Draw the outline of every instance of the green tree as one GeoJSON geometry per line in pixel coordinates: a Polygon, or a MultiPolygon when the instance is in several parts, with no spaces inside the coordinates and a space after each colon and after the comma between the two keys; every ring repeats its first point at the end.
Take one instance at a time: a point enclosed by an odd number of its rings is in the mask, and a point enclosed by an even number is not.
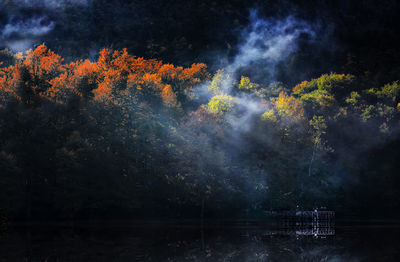
{"type": "Polygon", "coordinates": [[[224,90],[232,84],[232,81],[229,75],[225,73],[226,72],[222,69],[221,69],[217,71],[212,78],[211,82],[208,87],[208,89],[212,94],[216,95],[220,95],[224,93],[224,90]]]}
{"type": "Polygon", "coordinates": [[[221,94],[223,95],[217,95],[211,98],[207,106],[207,109],[212,113],[220,115],[223,115],[230,112],[234,107],[234,97],[233,97],[229,95],[221,94]]]}
{"type": "Polygon", "coordinates": [[[238,85],[238,88],[241,90],[251,91],[257,88],[259,86],[256,84],[251,82],[249,77],[242,76],[240,81],[238,85]]]}

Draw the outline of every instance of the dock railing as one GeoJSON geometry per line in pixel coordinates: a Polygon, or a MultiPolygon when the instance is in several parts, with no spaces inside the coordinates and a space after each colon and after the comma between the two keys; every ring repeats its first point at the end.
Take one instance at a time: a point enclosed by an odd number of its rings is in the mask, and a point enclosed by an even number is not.
{"type": "Polygon", "coordinates": [[[323,211],[316,210],[308,211],[282,211],[277,213],[277,216],[280,226],[286,227],[301,226],[313,226],[317,225],[320,227],[329,227],[334,225],[335,221],[335,212],[333,211],[321,210],[323,211]]]}

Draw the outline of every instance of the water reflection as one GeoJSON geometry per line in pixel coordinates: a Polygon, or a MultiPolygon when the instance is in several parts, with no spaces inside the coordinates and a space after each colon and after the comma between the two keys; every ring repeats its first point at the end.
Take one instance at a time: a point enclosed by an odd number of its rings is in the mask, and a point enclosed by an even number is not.
{"type": "Polygon", "coordinates": [[[88,228],[56,227],[12,228],[6,233],[0,236],[0,261],[149,261],[397,261],[400,256],[398,236],[400,232],[399,227],[358,227],[292,228],[269,229],[257,227],[206,227],[203,231],[199,228],[191,226],[131,226],[121,227],[98,227],[88,228]]]}
{"type": "Polygon", "coordinates": [[[335,234],[335,228],[333,227],[326,227],[311,226],[307,227],[303,227],[287,228],[283,228],[276,230],[270,230],[266,231],[265,235],[271,235],[298,236],[296,237],[303,236],[312,236],[317,238],[319,237],[324,238],[328,236],[334,236],[335,234]]]}

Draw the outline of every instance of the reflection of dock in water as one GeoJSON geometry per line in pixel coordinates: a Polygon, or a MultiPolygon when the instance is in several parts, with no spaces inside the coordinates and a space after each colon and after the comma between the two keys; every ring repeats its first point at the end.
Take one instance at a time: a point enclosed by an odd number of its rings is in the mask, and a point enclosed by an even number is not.
{"type": "Polygon", "coordinates": [[[334,236],[335,234],[335,227],[333,226],[326,226],[322,227],[316,226],[296,226],[298,227],[293,227],[279,228],[276,230],[270,231],[264,235],[273,236],[310,236],[319,237],[334,236]]]}
{"type": "Polygon", "coordinates": [[[326,210],[319,210],[315,209],[310,211],[286,211],[274,212],[273,216],[277,218],[277,222],[278,230],[271,235],[285,235],[308,236],[331,236],[335,235],[335,212],[326,210]]]}
{"type": "Polygon", "coordinates": [[[320,227],[302,228],[296,229],[296,235],[301,235],[308,236],[312,235],[313,236],[331,236],[335,235],[335,229],[332,225],[331,227],[320,227]]]}

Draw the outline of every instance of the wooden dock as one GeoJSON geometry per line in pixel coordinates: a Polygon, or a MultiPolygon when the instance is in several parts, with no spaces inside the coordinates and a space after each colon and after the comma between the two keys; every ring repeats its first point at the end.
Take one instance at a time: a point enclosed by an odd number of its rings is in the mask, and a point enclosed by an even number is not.
{"type": "Polygon", "coordinates": [[[316,210],[312,211],[296,211],[295,216],[295,217],[298,220],[313,221],[333,221],[335,218],[335,212],[333,211],[321,211],[316,210]]]}
{"type": "Polygon", "coordinates": [[[276,218],[278,223],[280,227],[284,227],[291,228],[289,227],[308,226],[312,226],[316,225],[319,227],[327,227],[334,226],[335,222],[335,212],[326,210],[304,210],[302,211],[282,211],[275,213],[274,217],[276,218]]]}

